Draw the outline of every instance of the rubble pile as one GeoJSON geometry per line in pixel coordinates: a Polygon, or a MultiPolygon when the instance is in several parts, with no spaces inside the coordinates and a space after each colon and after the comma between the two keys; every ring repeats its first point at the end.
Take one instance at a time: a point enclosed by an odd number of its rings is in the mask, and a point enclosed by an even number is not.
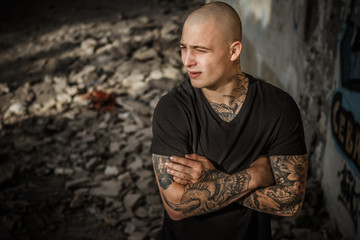
{"type": "MultiPolygon", "coordinates": [[[[154,108],[161,97],[185,78],[178,46],[182,23],[189,11],[200,4],[192,1],[169,3],[165,1],[154,1],[152,12],[144,15],[145,7],[138,9],[144,13],[127,14],[125,10],[96,22],[70,22],[54,29],[19,40],[11,34],[4,34],[0,46],[6,46],[0,53],[0,187],[0,235],[2,239],[156,239],[162,222],[163,209],[153,173],[149,150],[152,138],[151,119],[154,108]]],[[[296,236],[292,230],[297,229],[299,239],[314,232],[296,228],[297,221],[279,219],[273,219],[274,236],[296,236]]],[[[305,210],[307,222],[314,210],[305,210]]]]}

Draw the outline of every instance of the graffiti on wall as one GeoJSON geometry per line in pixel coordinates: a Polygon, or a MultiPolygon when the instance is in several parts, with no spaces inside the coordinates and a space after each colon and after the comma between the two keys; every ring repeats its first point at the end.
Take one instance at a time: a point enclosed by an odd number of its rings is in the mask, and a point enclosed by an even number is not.
{"type": "Polygon", "coordinates": [[[338,43],[339,69],[339,85],[333,94],[330,112],[330,121],[332,135],[335,141],[335,146],[345,164],[342,170],[338,171],[338,175],[340,187],[340,191],[338,194],[338,200],[346,209],[353,222],[355,230],[358,231],[358,225],[360,217],[360,193],[357,187],[356,187],[360,180],[360,109],[359,105],[360,99],[360,0],[352,0],[349,7],[349,11],[345,19],[343,30],[338,43]]]}
{"type": "Polygon", "coordinates": [[[360,215],[360,193],[356,191],[356,179],[352,172],[348,169],[346,165],[345,164],[342,170],[338,172],[338,176],[340,179],[340,189],[341,189],[340,193],[338,197],[339,201],[345,206],[354,224],[355,229],[357,230],[358,222],[360,215]]]}
{"type": "Polygon", "coordinates": [[[352,111],[349,111],[344,108],[342,92],[336,92],[333,98],[331,109],[331,124],[332,128],[333,136],[338,147],[345,156],[350,160],[352,164],[356,169],[356,171],[360,171],[360,124],[355,121],[354,115],[352,111]]]}
{"type": "Polygon", "coordinates": [[[338,46],[339,52],[339,86],[334,92],[331,105],[331,128],[336,144],[337,149],[349,164],[358,179],[360,179],[360,109],[358,103],[360,100],[360,0],[351,0],[350,10],[345,19],[345,22],[338,46]]]}

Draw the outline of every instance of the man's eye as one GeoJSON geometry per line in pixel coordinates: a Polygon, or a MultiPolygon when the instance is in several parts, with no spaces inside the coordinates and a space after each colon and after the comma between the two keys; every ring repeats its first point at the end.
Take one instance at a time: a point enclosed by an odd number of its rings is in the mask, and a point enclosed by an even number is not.
{"type": "Polygon", "coordinates": [[[198,52],[205,53],[207,51],[202,49],[197,49],[198,52]]]}

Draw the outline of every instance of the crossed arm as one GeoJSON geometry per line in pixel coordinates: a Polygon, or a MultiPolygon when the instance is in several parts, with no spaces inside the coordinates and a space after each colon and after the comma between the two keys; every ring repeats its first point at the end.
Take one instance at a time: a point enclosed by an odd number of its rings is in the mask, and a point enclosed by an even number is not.
{"type": "Polygon", "coordinates": [[[201,174],[201,181],[194,183],[185,184],[185,185],[175,182],[172,176],[168,174],[168,167],[170,163],[170,157],[153,154],[153,163],[156,176],[164,206],[170,217],[175,220],[179,220],[187,217],[199,215],[212,212],[222,208],[238,200],[242,197],[259,187],[263,187],[273,183],[273,179],[270,168],[268,170],[268,165],[264,163],[268,159],[264,158],[260,159],[249,168],[243,171],[230,175],[220,173],[213,169],[204,169],[201,174]],[[215,178],[213,174],[217,174],[215,178]]]}
{"type": "Polygon", "coordinates": [[[265,158],[261,158],[255,161],[250,168],[235,174],[230,175],[215,169],[207,159],[195,154],[191,155],[186,155],[186,158],[176,157],[171,157],[157,155],[153,155],[154,168],[157,178],[162,199],[169,216],[176,220],[191,216],[203,214],[217,210],[231,203],[236,201],[246,207],[262,212],[284,216],[296,216],[299,212],[301,208],[305,192],[306,177],[307,169],[307,155],[285,156],[270,156],[270,161],[271,169],[267,168],[267,163],[265,158]],[[272,175],[268,173],[273,173],[275,180],[275,184],[273,185],[272,175]]]}

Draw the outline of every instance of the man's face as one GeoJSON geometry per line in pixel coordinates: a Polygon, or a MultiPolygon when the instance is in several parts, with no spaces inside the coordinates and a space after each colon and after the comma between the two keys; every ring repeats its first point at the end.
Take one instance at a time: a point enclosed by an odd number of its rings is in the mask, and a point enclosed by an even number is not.
{"type": "Polygon", "coordinates": [[[182,61],[189,75],[193,87],[200,88],[216,89],[222,86],[232,74],[231,69],[232,63],[230,59],[230,49],[228,44],[224,40],[223,34],[215,24],[210,21],[195,24],[190,22],[185,23],[180,44],[181,49],[182,61]]]}

